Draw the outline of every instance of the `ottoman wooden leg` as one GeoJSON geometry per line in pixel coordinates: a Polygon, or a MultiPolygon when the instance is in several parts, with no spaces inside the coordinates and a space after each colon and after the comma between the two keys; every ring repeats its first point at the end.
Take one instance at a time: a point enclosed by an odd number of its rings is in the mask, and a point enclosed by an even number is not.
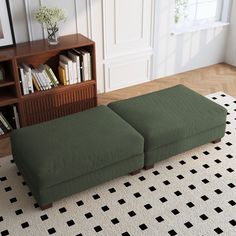
{"type": "Polygon", "coordinates": [[[154,167],[154,164],[148,166],[144,166],[144,169],[147,170],[148,170],[154,167]]]}
{"type": "Polygon", "coordinates": [[[42,209],[40,210],[45,210],[50,208],[54,205],[52,203],[48,203],[50,204],[47,204],[43,206],[39,207],[42,209]]]}
{"type": "Polygon", "coordinates": [[[217,139],[211,142],[214,144],[221,142],[221,138],[220,138],[218,139],[217,139]]]}
{"type": "Polygon", "coordinates": [[[132,174],[132,176],[137,174],[140,173],[140,169],[139,169],[137,170],[136,170],[130,173],[131,176],[132,174]]]}

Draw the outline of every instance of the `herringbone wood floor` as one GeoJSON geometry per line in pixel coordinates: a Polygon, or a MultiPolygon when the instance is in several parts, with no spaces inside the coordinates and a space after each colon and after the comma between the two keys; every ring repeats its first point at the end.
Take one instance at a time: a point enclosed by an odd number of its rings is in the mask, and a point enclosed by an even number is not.
{"type": "Polygon", "coordinates": [[[142,84],[135,86],[130,87],[99,95],[98,98],[99,104],[106,104],[112,101],[123,99],[136,96],[170,87],[178,84],[182,84],[203,95],[205,95],[219,91],[222,91],[232,96],[236,97],[236,68],[226,64],[217,64],[212,66],[211,66],[171,76],[155,80],[142,84]]]}
{"type": "MultiPolygon", "coordinates": [[[[98,98],[98,104],[106,104],[112,101],[124,99],[136,96],[170,87],[178,84],[182,84],[190,88],[203,95],[205,95],[219,91],[222,91],[232,96],[236,97],[236,68],[226,64],[219,64],[195,70],[156,80],[139,85],[130,87],[99,95],[98,98]]],[[[9,139],[2,139],[0,142],[0,157],[10,154],[10,143],[9,139]]]]}

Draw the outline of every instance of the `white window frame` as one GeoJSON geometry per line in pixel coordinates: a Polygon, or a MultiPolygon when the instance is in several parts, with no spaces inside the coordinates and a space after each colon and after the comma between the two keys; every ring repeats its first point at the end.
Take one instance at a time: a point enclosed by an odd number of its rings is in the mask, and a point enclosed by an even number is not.
{"type": "MultiPolygon", "coordinates": [[[[220,0],[219,3],[217,16],[213,19],[213,18],[206,19],[193,21],[188,23],[173,23],[173,29],[171,33],[172,34],[176,35],[180,34],[202,30],[211,28],[220,27],[224,26],[229,25],[229,18],[232,1],[230,0],[220,0]]],[[[174,14],[173,21],[175,21],[175,16],[174,14]]],[[[174,1],[174,10],[175,8],[175,0],[174,1]]],[[[195,16],[196,18],[196,14],[195,12],[195,16]]]]}

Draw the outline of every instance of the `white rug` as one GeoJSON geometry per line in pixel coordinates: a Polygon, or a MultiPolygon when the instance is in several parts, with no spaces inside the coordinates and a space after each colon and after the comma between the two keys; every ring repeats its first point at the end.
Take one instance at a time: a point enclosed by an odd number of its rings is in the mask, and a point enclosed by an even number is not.
{"type": "Polygon", "coordinates": [[[208,236],[219,235],[236,236],[236,230],[236,109],[236,99],[221,92],[207,96],[211,99],[227,108],[228,112],[226,134],[222,141],[216,145],[210,143],[180,155],[178,155],[156,164],[154,168],[148,171],[144,171],[135,176],[125,176],[54,203],[53,208],[43,211],[39,209],[27,186],[12,160],[12,156],[0,159],[0,235],[81,235],[85,236],[98,235],[121,235],[125,236],[132,235],[161,235],[180,235],[189,236],[204,235],[208,236]]]}

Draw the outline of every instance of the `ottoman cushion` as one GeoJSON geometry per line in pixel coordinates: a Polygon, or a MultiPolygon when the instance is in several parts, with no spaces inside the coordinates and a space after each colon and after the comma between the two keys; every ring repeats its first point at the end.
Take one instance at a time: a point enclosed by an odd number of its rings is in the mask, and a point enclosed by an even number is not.
{"type": "Polygon", "coordinates": [[[143,153],[143,137],[120,117],[110,109],[104,106],[100,106],[90,110],[36,125],[13,131],[12,136],[13,155],[16,162],[23,170],[35,189],[40,189],[49,187],[84,175],[134,156],[143,153]]]}
{"type": "Polygon", "coordinates": [[[163,90],[133,98],[121,101],[110,103],[108,106],[118,114],[138,131],[142,134],[145,140],[145,152],[154,150],[165,145],[178,141],[222,125],[225,125],[226,113],[227,113],[226,109],[182,85],[177,85],[177,86],[163,90]]]}

